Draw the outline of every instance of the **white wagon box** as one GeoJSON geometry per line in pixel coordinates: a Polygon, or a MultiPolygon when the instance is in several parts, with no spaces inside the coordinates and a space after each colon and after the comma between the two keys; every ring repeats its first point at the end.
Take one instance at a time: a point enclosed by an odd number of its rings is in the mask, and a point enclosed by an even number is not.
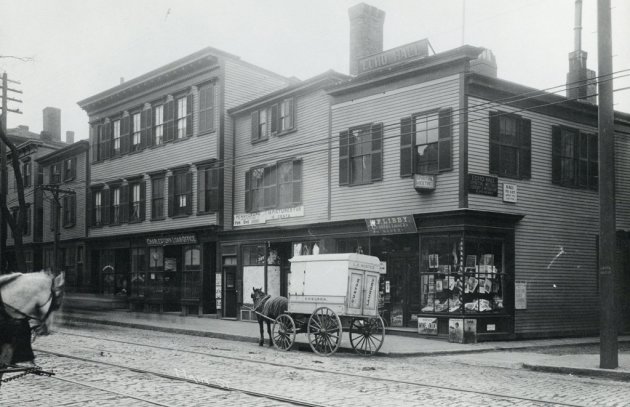
{"type": "Polygon", "coordinates": [[[341,254],[328,254],[297,256],[290,259],[291,267],[288,291],[289,297],[288,312],[293,313],[310,314],[319,307],[326,306],[339,315],[354,316],[378,316],[378,298],[380,261],[377,257],[351,253],[341,254]]]}

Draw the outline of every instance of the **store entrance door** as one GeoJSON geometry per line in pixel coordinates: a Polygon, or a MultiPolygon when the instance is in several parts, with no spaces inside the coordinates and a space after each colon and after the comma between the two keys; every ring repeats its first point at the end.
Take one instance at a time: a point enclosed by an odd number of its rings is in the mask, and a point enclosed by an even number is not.
{"type": "Polygon", "coordinates": [[[389,280],[390,299],[389,308],[389,323],[391,327],[417,327],[417,317],[420,307],[420,299],[418,258],[415,255],[399,253],[393,253],[389,258],[387,265],[387,273],[384,279],[389,280]],[[415,320],[411,316],[416,315],[415,320]]]}
{"type": "Polygon", "coordinates": [[[224,267],[225,279],[225,317],[230,318],[237,318],[237,298],[238,294],[236,284],[236,267],[224,267]]]}

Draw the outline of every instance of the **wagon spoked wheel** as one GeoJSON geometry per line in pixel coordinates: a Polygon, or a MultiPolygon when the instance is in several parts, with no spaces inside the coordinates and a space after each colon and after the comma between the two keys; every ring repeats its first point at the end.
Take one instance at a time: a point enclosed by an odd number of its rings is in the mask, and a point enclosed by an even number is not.
{"type": "Polygon", "coordinates": [[[272,339],[275,347],[283,351],[289,351],[295,342],[296,332],[296,324],[289,314],[283,314],[278,316],[274,322],[272,330],[272,339]]]}
{"type": "Polygon", "coordinates": [[[351,321],[349,335],[351,344],[356,353],[367,356],[376,354],[383,344],[385,335],[385,330],[384,323],[381,317],[380,317],[361,319],[363,318],[356,318],[351,321]]]}
{"type": "Polygon", "coordinates": [[[327,356],[336,352],[340,345],[342,336],[342,327],[340,318],[330,309],[326,307],[319,307],[311,315],[308,322],[307,327],[308,340],[313,351],[320,355],[327,356]]]}

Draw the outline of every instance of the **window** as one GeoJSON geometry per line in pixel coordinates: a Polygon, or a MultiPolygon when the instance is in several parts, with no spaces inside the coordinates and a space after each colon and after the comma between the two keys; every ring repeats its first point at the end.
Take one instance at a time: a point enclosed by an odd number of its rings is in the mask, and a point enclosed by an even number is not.
{"type": "Polygon", "coordinates": [[[261,110],[259,111],[252,112],[252,141],[257,141],[267,139],[269,134],[269,127],[267,118],[268,116],[268,110],[261,110]]]}
{"type": "Polygon", "coordinates": [[[190,95],[177,99],[176,122],[176,138],[181,139],[192,135],[192,97],[193,96],[190,95]]]}
{"type": "Polygon", "coordinates": [[[129,185],[130,196],[129,207],[129,222],[139,222],[144,220],[144,212],[145,190],[145,185],[144,181],[140,181],[136,182],[130,182],[129,185]]]}
{"type": "Polygon", "coordinates": [[[74,158],[70,158],[63,161],[63,177],[64,181],[69,181],[74,179],[76,175],[76,157],[72,157],[74,158]]]}
{"type": "Polygon", "coordinates": [[[260,109],[251,113],[252,132],[251,137],[252,142],[267,139],[269,135],[280,134],[293,130],[295,127],[295,98],[287,98],[280,102],[263,109],[260,109]]]}
{"type": "Polygon", "coordinates": [[[213,212],[217,212],[219,209],[220,199],[219,190],[220,172],[219,168],[213,167],[207,167],[203,168],[200,168],[197,173],[198,187],[198,212],[202,213],[213,212]]]}
{"type": "Polygon", "coordinates": [[[294,119],[294,98],[289,98],[284,100],[280,104],[280,113],[278,130],[281,132],[289,131],[289,130],[293,129],[294,119]]]}
{"type": "Polygon", "coordinates": [[[154,108],[154,113],[153,118],[154,122],[153,135],[153,144],[158,145],[162,144],[164,140],[164,109],[163,105],[159,105],[154,108]]]}
{"type": "Polygon", "coordinates": [[[98,149],[97,154],[97,160],[100,161],[107,159],[109,156],[109,151],[111,126],[111,122],[107,121],[104,124],[97,126],[98,149]]]}
{"type": "MultiPolygon", "coordinates": [[[[30,235],[31,219],[31,208],[30,204],[27,204],[26,209],[25,222],[22,231],[22,235],[30,235]]],[[[17,224],[19,223],[20,209],[19,207],[11,207],[11,211],[14,222],[17,224]]],[[[12,231],[11,235],[14,236],[13,231],[12,231]]]]}
{"type": "Polygon", "coordinates": [[[201,251],[199,245],[191,245],[189,246],[184,246],[184,269],[182,273],[182,298],[191,299],[195,299],[200,298],[201,290],[201,251]]]}
{"type": "Polygon", "coordinates": [[[51,165],[50,174],[51,172],[50,178],[50,182],[53,184],[59,184],[61,181],[61,163],[58,163],[51,165]]]}
{"type": "Polygon", "coordinates": [[[405,177],[414,174],[433,174],[452,169],[452,154],[451,150],[452,140],[452,125],[451,121],[452,109],[445,108],[417,114],[401,119],[400,132],[400,176],[405,177]]]}
{"type": "Polygon", "coordinates": [[[142,146],[142,138],[141,117],[141,113],[134,113],[132,117],[132,136],[131,151],[137,151],[141,150],[142,146]]]}
{"type": "Polygon", "coordinates": [[[65,195],[63,198],[63,225],[66,229],[74,226],[76,222],[76,195],[65,195]]]}
{"type": "Polygon", "coordinates": [[[340,132],[339,162],[339,185],[356,185],[369,183],[382,179],[382,159],[383,127],[382,123],[371,124],[353,128],[348,131],[340,132]]]}
{"type": "Polygon", "coordinates": [[[131,296],[142,297],[145,295],[145,286],[147,266],[146,257],[146,248],[133,248],[131,251],[131,296]]]}
{"type": "Polygon", "coordinates": [[[164,215],[164,185],[165,181],[164,177],[155,177],[151,179],[152,196],[151,209],[151,220],[163,219],[164,215]]]}
{"type": "Polygon", "coordinates": [[[292,207],[301,204],[302,200],[302,160],[287,160],[270,166],[255,168],[246,173],[245,198],[245,210],[248,212],[255,212],[263,209],[292,207]]]}
{"type": "Polygon", "coordinates": [[[112,155],[119,155],[121,152],[121,129],[120,124],[121,124],[120,120],[117,120],[113,122],[113,136],[112,155]]]}
{"type": "Polygon", "coordinates": [[[531,121],[523,118],[519,116],[502,112],[490,112],[490,144],[489,173],[504,177],[527,179],[531,178],[531,121]]]}
{"type": "Polygon", "coordinates": [[[111,224],[117,224],[121,223],[122,218],[121,193],[121,186],[110,186],[111,208],[111,214],[110,218],[111,220],[111,224]]]}
{"type": "Polygon", "coordinates": [[[104,224],[104,209],[103,204],[105,201],[103,198],[103,190],[93,191],[93,221],[92,226],[100,226],[104,224]]]}
{"type": "Polygon", "coordinates": [[[584,188],[598,190],[598,140],[597,135],[584,133],[576,129],[558,126],[552,126],[552,182],[558,185],[570,187],[584,188]]]}
{"type": "Polygon", "coordinates": [[[32,178],[32,173],[31,168],[32,170],[31,162],[27,162],[22,164],[22,166],[23,186],[26,188],[31,186],[32,178]]]}
{"type": "Polygon", "coordinates": [[[168,188],[169,192],[169,201],[168,206],[169,216],[180,216],[192,214],[192,173],[188,172],[179,171],[170,176],[168,188]]]}
{"type": "Polygon", "coordinates": [[[199,95],[200,104],[199,109],[199,132],[201,133],[214,130],[214,84],[209,84],[201,87],[200,86],[199,95]]]}

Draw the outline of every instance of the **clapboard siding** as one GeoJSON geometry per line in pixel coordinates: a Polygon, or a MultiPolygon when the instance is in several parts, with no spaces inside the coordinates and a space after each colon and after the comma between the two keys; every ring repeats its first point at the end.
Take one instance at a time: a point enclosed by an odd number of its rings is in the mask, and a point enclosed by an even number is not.
{"type": "Polygon", "coordinates": [[[615,158],[616,188],[615,192],[616,196],[616,209],[617,229],[630,230],[630,143],[630,134],[617,134],[615,145],[615,158]]]}
{"type": "Polygon", "coordinates": [[[459,146],[459,126],[458,117],[460,85],[459,76],[456,75],[420,84],[399,88],[337,104],[332,106],[332,193],[332,221],[405,214],[437,212],[456,209],[458,204],[459,178],[458,174],[459,146]],[[452,157],[453,169],[437,176],[436,191],[422,195],[414,190],[412,178],[400,178],[400,119],[413,114],[437,108],[452,108],[454,113],[452,119],[452,157]],[[384,126],[383,161],[383,180],[366,185],[348,186],[339,186],[339,132],[358,125],[381,122],[384,126]]]}
{"type": "Polygon", "coordinates": [[[236,60],[228,59],[225,62],[225,108],[226,110],[252,100],[276,90],[286,87],[291,82],[287,79],[263,70],[255,68],[248,64],[236,60]]]}
{"type": "Polygon", "coordinates": [[[530,180],[499,178],[499,197],[492,197],[470,194],[468,200],[471,209],[524,214],[524,218],[516,225],[515,244],[515,280],[528,283],[527,310],[516,310],[515,333],[528,333],[549,331],[564,332],[597,329],[599,302],[597,283],[597,260],[596,237],[598,233],[598,195],[596,191],[561,187],[551,183],[551,130],[553,125],[566,125],[587,132],[596,133],[597,129],[529,111],[518,111],[506,106],[488,106],[485,100],[470,98],[469,103],[469,172],[488,176],[489,166],[489,110],[513,112],[531,120],[532,126],[532,175],[530,180]],[[504,183],[516,184],[518,188],[518,203],[502,203],[502,187],[504,183]]]}
{"type": "Polygon", "coordinates": [[[235,189],[235,213],[245,213],[245,174],[250,168],[262,165],[267,165],[289,158],[302,159],[302,198],[305,216],[285,219],[271,220],[262,225],[239,226],[237,230],[274,226],[302,225],[328,221],[328,152],[329,98],[324,91],[318,90],[302,95],[296,96],[296,130],[280,136],[270,136],[268,140],[251,144],[251,116],[249,112],[235,116],[236,130],[236,176],[234,181],[235,189]]]}

